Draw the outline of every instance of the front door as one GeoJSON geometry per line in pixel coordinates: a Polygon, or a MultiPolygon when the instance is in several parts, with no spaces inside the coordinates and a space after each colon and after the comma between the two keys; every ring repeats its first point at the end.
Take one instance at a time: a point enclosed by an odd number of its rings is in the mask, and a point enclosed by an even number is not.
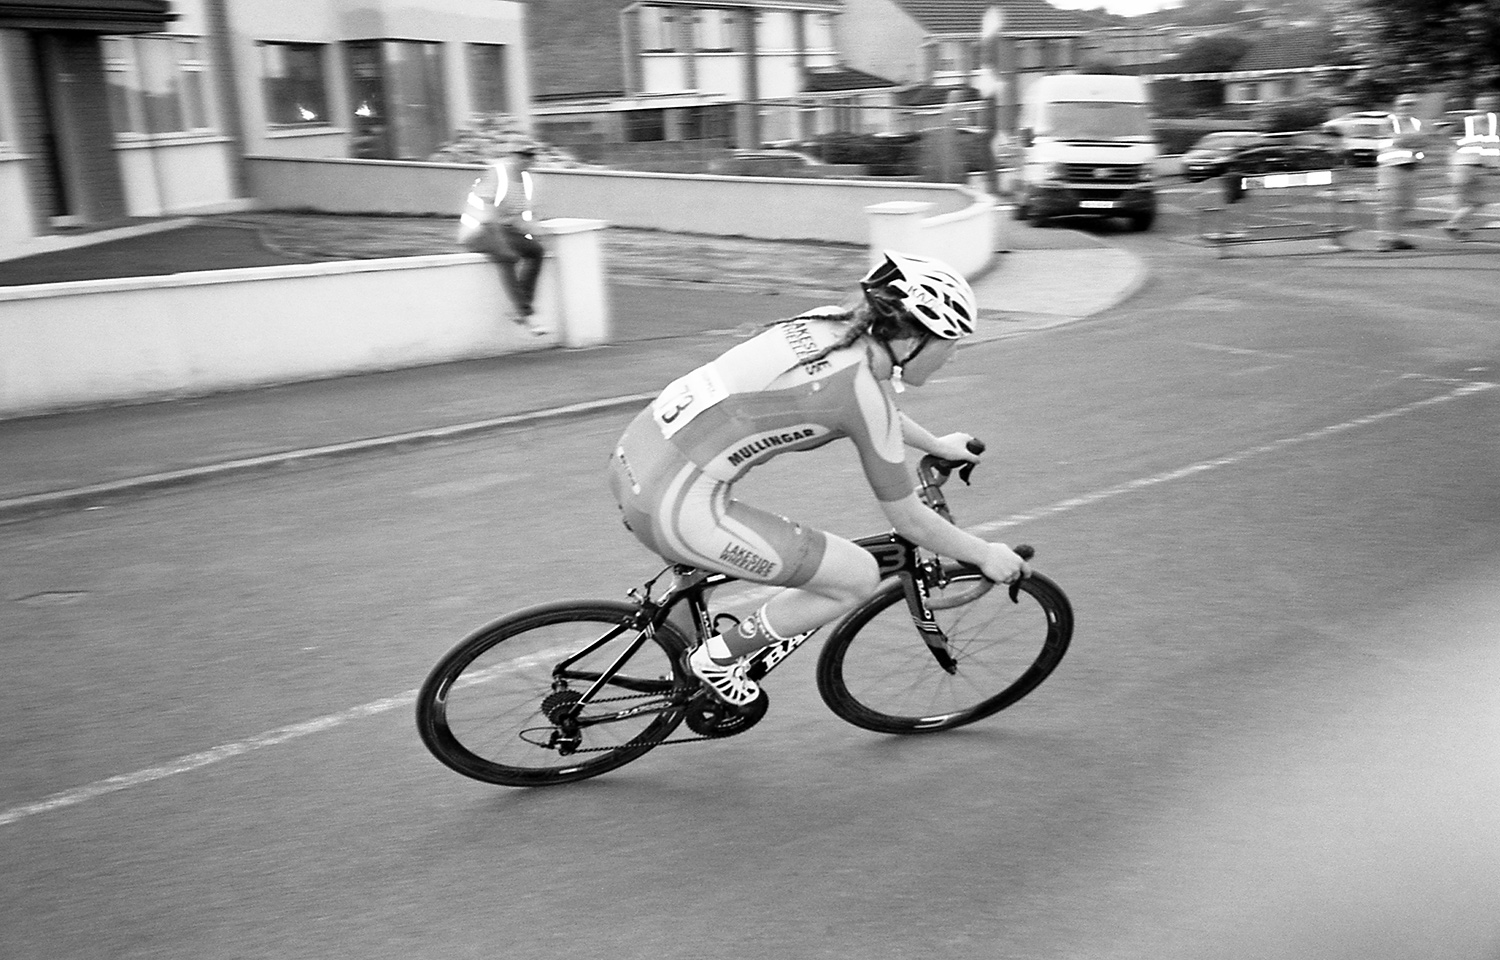
{"type": "Polygon", "coordinates": [[[64,32],[39,32],[30,34],[40,114],[38,137],[41,182],[36,191],[40,209],[55,227],[104,223],[125,217],[126,209],[123,185],[113,147],[113,130],[109,118],[101,43],[96,35],[64,32]]]}

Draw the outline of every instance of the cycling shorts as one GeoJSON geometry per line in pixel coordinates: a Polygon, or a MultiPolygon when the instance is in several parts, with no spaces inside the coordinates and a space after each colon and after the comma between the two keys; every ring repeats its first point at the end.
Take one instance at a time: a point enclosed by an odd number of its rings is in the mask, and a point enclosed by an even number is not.
{"type": "Polygon", "coordinates": [[[815,576],[828,546],[826,533],[734,499],[731,484],[708,476],[664,439],[647,409],[631,424],[610,459],[609,479],[626,526],[644,545],[666,559],[756,582],[789,587],[802,586],[815,576]]]}

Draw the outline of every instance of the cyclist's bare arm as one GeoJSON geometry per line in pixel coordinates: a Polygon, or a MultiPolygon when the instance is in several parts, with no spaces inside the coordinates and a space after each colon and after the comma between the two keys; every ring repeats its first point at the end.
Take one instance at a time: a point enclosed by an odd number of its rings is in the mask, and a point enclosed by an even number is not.
{"type": "Polygon", "coordinates": [[[1030,572],[1027,564],[1005,544],[988,542],[951,524],[926,505],[913,491],[901,500],[880,502],[884,513],[897,532],[925,548],[943,556],[973,564],[991,580],[1007,582],[1030,572]]]}
{"type": "Polygon", "coordinates": [[[973,439],[971,435],[963,433],[953,433],[940,437],[936,436],[904,412],[899,412],[899,419],[903,441],[907,445],[923,452],[936,455],[946,459],[978,461],[979,457],[967,448],[967,444],[973,439]]]}

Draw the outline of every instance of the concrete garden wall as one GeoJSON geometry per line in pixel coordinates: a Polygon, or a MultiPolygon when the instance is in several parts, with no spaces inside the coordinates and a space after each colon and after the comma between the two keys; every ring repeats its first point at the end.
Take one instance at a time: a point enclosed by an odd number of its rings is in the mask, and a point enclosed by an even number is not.
{"type": "MultiPolygon", "coordinates": [[[[495,267],[476,253],[215,271],[131,280],[108,280],[0,288],[0,418],[96,405],[183,396],[545,348],[608,343],[610,329],[600,234],[606,225],[780,240],[809,240],[870,244],[873,258],[885,246],[940,257],[970,276],[987,269],[996,248],[996,218],[990,196],[952,185],[557,170],[539,175],[537,208],[549,218],[537,230],[549,252],[536,307],[542,335],[513,324],[495,267]]],[[[443,214],[456,214],[479,168],[467,165],[253,158],[251,180],[261,207],[375,214],[443,214]]]]}

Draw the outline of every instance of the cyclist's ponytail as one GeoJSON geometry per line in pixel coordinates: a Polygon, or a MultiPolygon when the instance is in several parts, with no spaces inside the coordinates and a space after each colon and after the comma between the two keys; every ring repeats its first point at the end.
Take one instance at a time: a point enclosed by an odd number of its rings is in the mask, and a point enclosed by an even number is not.
{"type": "Polygon", "coordinates": [[[798,320],[816,319],[847,323],[846,328],[838,340],[799,362],[809,364],[825,358],[830,354],[853,344],[862,336],[868,334],[882,343],[925,335],[926,331],[913,322],[904,309],[879,310],[863,297],[851,307],[834,312],[804,314],[794,317],[777,319],[766,325],[765,329],[798,320]]]}

